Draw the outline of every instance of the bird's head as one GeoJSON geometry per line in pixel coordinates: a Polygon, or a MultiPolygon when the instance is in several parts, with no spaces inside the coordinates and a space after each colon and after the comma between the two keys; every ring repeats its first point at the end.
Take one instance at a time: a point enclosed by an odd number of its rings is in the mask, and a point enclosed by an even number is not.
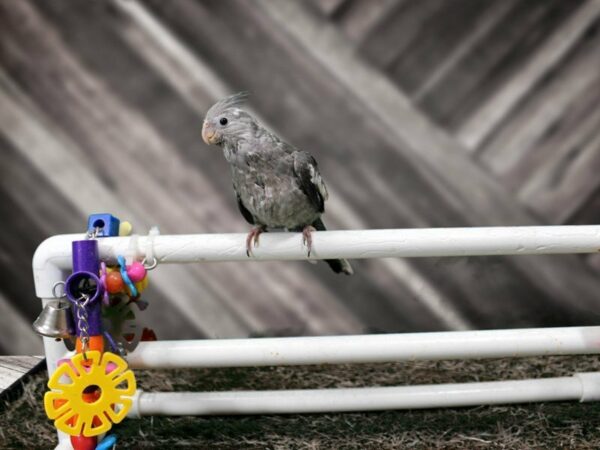
{"type": "Polygon", "coordinates": [[[205,143],[210,144],[220,145],[226,142],[235,142],[244,137],[254,129],[256,125],[254,119],[245,111],[238,107],[244,103],[248,96],[246,92],[241,92],[220,100],[211,107],[208,111],[205,118],[202,129],[202,137],[205,143]]]}

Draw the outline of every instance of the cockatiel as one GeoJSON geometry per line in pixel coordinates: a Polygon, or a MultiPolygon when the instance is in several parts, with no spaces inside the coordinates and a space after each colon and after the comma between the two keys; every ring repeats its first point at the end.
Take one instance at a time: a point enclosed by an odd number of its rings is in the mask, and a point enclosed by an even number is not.
{"type": "MultiPolygon", "coordinates": [[[[258,246],[259,234],[270,229],[285,229],[289,231],[301,231],[309,256],[312,248],[312,231],[326,229],[321,219],[328,193],[320,174],[315,159],[307,152],[296,149],[262,126],[247,112],[239,107],[247,98],[246,93],[239,93],[219,101],[210,108],[206,115],[202,129],[203,140],[207,143],[220,146],[231,169],[233,184],[238,206],[245,219],[255,227],[247,235],[246,246],[248,257],[252,252],[252,246],[258,246]]],[[[348,261],[343,259],[325,260],[336,273],[352,274],[353,270],[348,261]]]]}

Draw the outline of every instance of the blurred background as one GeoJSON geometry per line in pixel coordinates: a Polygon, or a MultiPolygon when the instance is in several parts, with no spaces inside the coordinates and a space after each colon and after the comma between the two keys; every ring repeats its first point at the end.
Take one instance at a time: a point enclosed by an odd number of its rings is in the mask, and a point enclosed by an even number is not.
{"type": "MultiPolygon", "coordinates": [[[[252,92],[249,107],[273,130],[294,145],[314,153],[331,193],[324,220],[333,229],[559,224],[591,224],[600,222],[600,67],[599,0],[358,0],[252,1],[214,0],[140,1],[8,0],[0,2],[0,349],[0,353],[41,353],[41,340],[30,329],[41,308],[33,289],[31,259],[36,246],[49,235],[85,231],[87,214],[107,211],[134,224],[134,231],[143,235],[154,224],[164,233],[248,232],[249,228],[237,210],[227,166],[218,147],[207,147],[199,137],[204,113],[217,98],[243,89],[252,92]]],[[[399,259],[354,261],[354,277],[335,276],[323,263],[227,263],[190,266],[161,266],[151,273],[144,319],[160,339],[393,332],[597,324],[600,319],[600,256],[572,256],[399,259]]]]}

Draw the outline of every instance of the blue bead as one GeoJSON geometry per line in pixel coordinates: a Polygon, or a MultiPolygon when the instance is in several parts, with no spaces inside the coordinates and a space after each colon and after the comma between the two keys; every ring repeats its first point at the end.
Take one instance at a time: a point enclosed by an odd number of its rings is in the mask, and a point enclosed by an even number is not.
{"type": "Polygon", "coordinates": [[[96,450],[112,450],[115,446],[117,442],[117,438],[115,434],[112,434],[108,435],[100,442],[96,448],[96,450]]]}
{"type": "Polygon", "coordinates": [[[96,236],[98,237],[119,236],[119,230],[120,220],[110,214],[105,213],[103,214],[91,214],[88,218],[88,231],[93,231],[97,228],[99,228],[99,232],[96,236]]]}

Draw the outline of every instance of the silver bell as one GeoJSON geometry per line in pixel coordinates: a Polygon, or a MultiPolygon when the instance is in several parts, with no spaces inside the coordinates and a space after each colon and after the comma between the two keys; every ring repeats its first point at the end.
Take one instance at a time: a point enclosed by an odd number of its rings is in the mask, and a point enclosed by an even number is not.
{"type": "Polygon", "coordinates": [[[47,303],[38,318],[34,321],[33,326],[34,331],[40,335],[53,338],[67,339],[74,335],[75,331],[69,303],[65,301],[58,300],[47,303]]]}

